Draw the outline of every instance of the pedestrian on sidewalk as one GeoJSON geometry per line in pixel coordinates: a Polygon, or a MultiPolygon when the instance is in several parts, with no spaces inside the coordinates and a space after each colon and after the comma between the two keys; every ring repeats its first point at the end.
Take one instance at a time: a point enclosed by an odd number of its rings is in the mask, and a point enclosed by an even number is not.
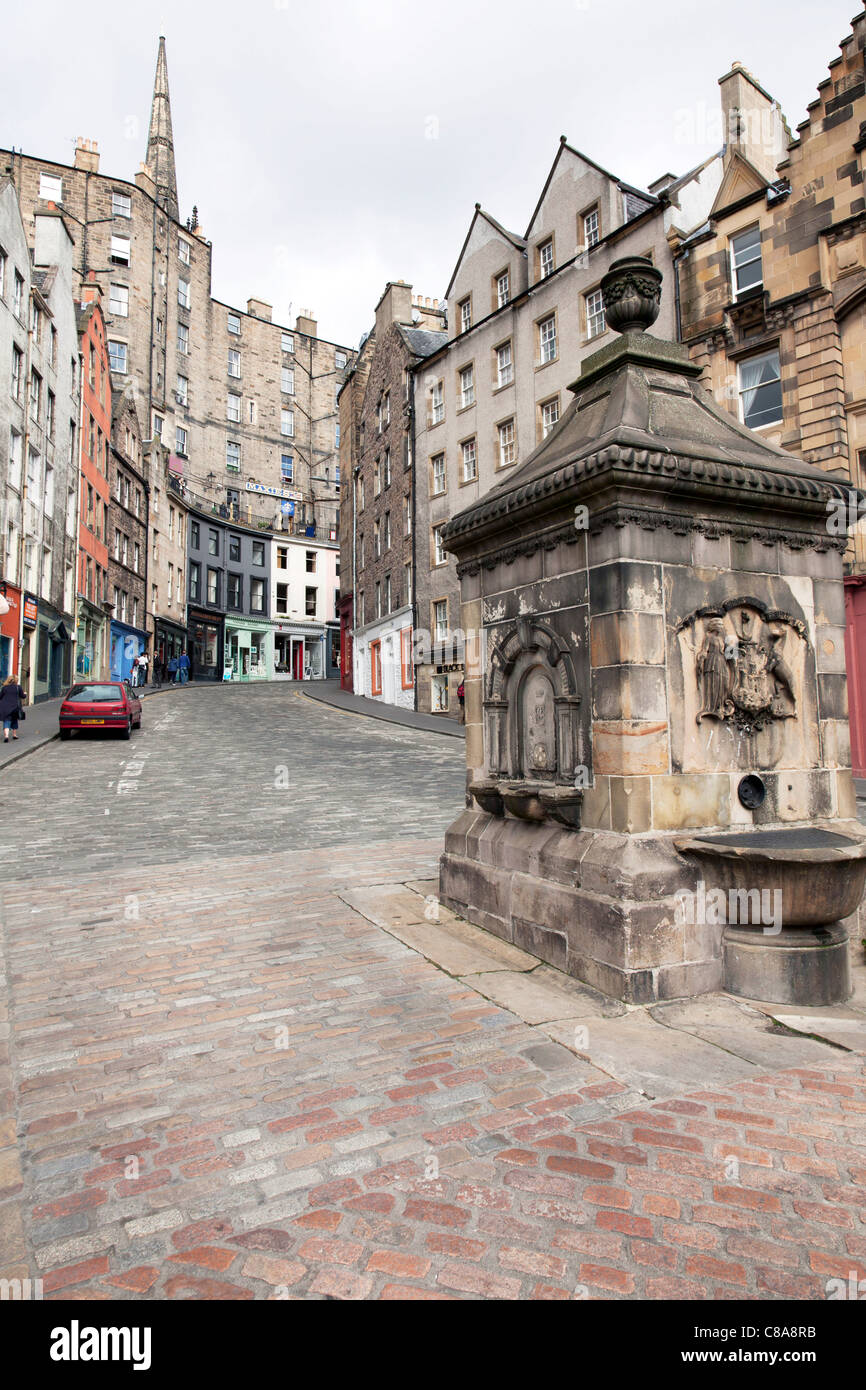
{"type": "Polygon", "coordinates": [[[172,656],[169,661],[168,668],[169,679],[171,683],[179,683],[180,675],[178,665],[178,659],[176,656],[172,656]]]}
{"type": "Polygon", "coordinates": [[[149,659],[146,651],[143,651],[139,657],[138,669],[139,673],[139,685],[144,686],[147,684],[148,663],[149,659]]]}
{"type": "Polygon", "coordinates": [[[190,660],[185,648],[179,659],[179,663],[181,674],[181,681],[184,683],[188,682],[190,670],[190,660]]]}
{"type": "Polygon", "coordinates": [[[459,720],[460,724],[465,724],[465,686],[464,679],[462,677],[457,689],[457,694],[459,706],[459,720]]]}
{"type": "Polygon", "coordinates": [[[13,739],[18,740],[19,718],[23,718],[23,706],[26,701],[26,695],[14,676],[10,674],[0,688],[0,718],[3,722],[4,732],[4,743],[9,743],[9,734],[11,729],[13,739]]]}

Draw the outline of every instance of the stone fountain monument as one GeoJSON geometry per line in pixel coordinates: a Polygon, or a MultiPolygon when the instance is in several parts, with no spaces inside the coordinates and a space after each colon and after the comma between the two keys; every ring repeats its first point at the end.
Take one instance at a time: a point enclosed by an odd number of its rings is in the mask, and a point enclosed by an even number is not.
{"type": "Polygon", "coordinates": [[[480,631],[481,669],[466,672],[467,808],[447,831],[439,894],[459,914],[613,996],[636,1004],[721,989],[762,1000],[808,1004],[838,1002],[850,994],[847,919],[858,909],[866,877],[866,842],[856,818],[847,724],[842,561],[847,535],[833,523],[849,496],[842,483],[766,442],[715,405],[685,349],[647,333],[658,312],[662,276],[650,261],[634,257],[614,264],[602,282],[607,321],[621,336],[584,361],[571,402],[557,426],[514,474],[448,523],[443,543],[458,558],[464,630],[480,631]]]}

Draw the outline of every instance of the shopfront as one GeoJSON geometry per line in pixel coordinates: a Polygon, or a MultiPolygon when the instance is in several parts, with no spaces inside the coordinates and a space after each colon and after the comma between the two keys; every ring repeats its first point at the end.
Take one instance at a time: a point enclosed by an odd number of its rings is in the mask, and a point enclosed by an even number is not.
{"type": "Polygon", "coordinates": [[[72,681],[73,655],[73,643],[71,623],[67,626],[68,620],[44,600],[39,600],[37,624],[32,632],[30,648],[30,669],[33,670],[33,651],[35,643],[35,678],[28,693],[34,702],[56,697],[62,694],[72,681]]]}
{"type": "Polygon", "coordinates": [[[78,604],[75,661],[75,679],[105,679],[107,675],[106,664],[106,636],[108,621],[103,610],[83,597],[79,597],[78,604]]]}
{"type": "Polygon", "coordinates": [[[159,661],[163,672],[163,679],[167,678],[168,663],[174,658],[178,658],[187,646],[187,630],[181,625],[164,618],[157,618],[155,622],[154,651],[154,660],[159,661]]]}
{"type": "Polygon", "coordinates": [[[191,609],[188,615],[187,650],[190,660],[190,679],[222,680],[224,672],[223,656],[224,638],[223,618],[214,615],[196,611],[191,609]]]}
{"type": "Polygon", "coordinates": [[[226,617],[224,679],[235,681],[265,680],[273,677],[274,655],[273,629],[271,623],[245,618],[235,620],[226,617]]]}
{"type": "Polygon", "coordinates": [[[131,677],[134,658],[147,650],[147,632],[112,618],[110,625],[110,675],[112,680],[124,680],[131,677]]]}
{"type": "Polygon", "coordinates": [[[278,624],[274,628],[274,679],[297,680],[323,679],[326,671],[326,633],[322,624],[278,624]]]}
{"type": "Polygon", "coordinates": [[[0,611],[0,626],[0,683],[10,675],[19,676],[19,638],[21,611],[21,590],[9,583],[0,585],[0,611]]]}

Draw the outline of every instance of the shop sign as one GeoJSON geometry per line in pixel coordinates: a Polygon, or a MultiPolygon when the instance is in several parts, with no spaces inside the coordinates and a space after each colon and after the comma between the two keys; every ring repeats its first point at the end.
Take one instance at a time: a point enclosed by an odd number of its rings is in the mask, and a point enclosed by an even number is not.
{"type": "Polygon", "coordinates": [[[301,501],[304,495],[296,490],[288,489],[284,489],[252,482],[245,483],[245,491],[296,501],[301,501]]]}
{"type": "Polygon", "coordinates": [[[38,614],[38,602],[36,596],[25,594],[24,597],[23,620],[24,626],[33,627],[37,626],[38,614]]]}

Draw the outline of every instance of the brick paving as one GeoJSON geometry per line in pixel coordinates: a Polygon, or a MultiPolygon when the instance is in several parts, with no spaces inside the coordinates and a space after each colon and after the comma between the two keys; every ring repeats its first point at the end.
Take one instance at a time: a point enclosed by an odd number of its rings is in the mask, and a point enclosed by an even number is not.
{"type": "Polygon", "coordinates": [[[190,692],[149,701],[141,742],[52,744],[8,770],[2,898],[4,968],[0,1143],[0,1277],[42,1277],[46,1299],[825,1299],[828,1279],[866,1278],[866,1061],[841,1049],[829,1060],[651,1104],[451,976],[346,905],[341,888],[429,879],[464,782],[460,744],[315,707],[274,686],[246,692],[190,692]],[[274,765],[290,766],[289,788],[274,788],[274,765]]]}

